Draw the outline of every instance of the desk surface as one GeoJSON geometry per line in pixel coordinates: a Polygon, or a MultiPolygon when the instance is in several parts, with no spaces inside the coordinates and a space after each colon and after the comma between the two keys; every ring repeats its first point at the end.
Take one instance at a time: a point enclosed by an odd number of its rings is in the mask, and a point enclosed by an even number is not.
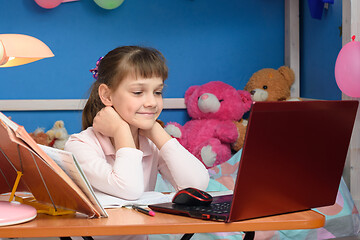
{"type": "Polygon", "coordinates": [[[26,223],[10,226],[0,227],[0,237],[39,237],[74,236],[118,235],[145,234],[164,234],[187,233],[214,232],[228,232],[247,231],[270,230],[302,229],[317,228],[324,226],[325,220],[324,216],[314,211],[306,211],[268,217],[230,223],[208,221],[186,217],[156,212],[155,217],[148,216],[131,209],[121,208],[119,209],[107,209],[109,216],[108,218],[92,219],[72,215],[66,216],[51,216],[40,214],[33,220],[26,223]]]}

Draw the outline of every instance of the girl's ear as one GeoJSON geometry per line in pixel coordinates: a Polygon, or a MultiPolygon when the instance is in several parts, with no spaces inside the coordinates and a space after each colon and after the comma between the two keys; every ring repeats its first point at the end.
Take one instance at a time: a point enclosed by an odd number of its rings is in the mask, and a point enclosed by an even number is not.
{"type": "Polygon", "coordinates": [[[112,106],[111,90],[109,88],[106,84],[101,84],[98,89],[98,93],[100,98],[102,102],[105,106],[112,106]]]}

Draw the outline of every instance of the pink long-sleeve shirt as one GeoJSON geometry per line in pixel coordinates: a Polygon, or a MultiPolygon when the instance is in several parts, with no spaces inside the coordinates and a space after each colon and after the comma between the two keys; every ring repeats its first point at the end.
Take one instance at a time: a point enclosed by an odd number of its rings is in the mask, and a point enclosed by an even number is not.
{"type": "Polygon", "coordinates": [[[97,132],[91,126],[78,134],[71,135],[65,146],[65,150],[72,152],[80,164],[85,174],[93,188],[113,196],[131,200],[139,198],[144,191],[154,191],[158,172],[177,190],[188,187],[194,187],[200,189],[205,190],[209,182],[209,176],[208,172],[202,163],[184,148],[176,139],[172,139],[165,143],[160,150],[147,137],[139,136],[139,149],[125,147],[116,151],[109,138],[97,132]]]}

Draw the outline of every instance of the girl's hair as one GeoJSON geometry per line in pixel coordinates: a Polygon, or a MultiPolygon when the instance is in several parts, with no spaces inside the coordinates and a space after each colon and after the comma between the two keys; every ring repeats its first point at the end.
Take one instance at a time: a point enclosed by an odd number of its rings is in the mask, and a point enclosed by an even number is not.
{"type": "Polygon", "coordinates": [[[98,65],[97,80],[92,85],[90,89],[90,95],[82,113],[82,128],[83,130],[93,125],[93,120],[97,113],[105,106],[102,102],[98,94],[98,89],[101,84],[106,84],[110,89],[115,90],[119,83],[128,76],[132,75],[137,78],[139,77],[146,78],[159,77],[163,79],[163,81],[167,79],[168,73],[168,69],[166,65],[166,61],[164,57],[158,50],[151,48],[136,46],[122,46],[124,47],[119,47],[111,51],[102,58],[98,65]]]}

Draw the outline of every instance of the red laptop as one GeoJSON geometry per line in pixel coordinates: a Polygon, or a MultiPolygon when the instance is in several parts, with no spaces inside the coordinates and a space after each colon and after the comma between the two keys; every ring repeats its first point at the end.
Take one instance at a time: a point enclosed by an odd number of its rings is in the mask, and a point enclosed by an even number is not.
{"type": "Polygon", "coordinates": [[[162,212],[212,220],[230,222],[299,211],[323,206],[334,205],[347,154],[359,101],[298,101],[296,102],[255,102],[250,114],[248,127],[242,152],[233,195],[215,197],[210,206],[188,206],[170,203],[150,205],[151,209],[162,212]],[[215,209],[223,205],[228,205],[229,209],[221,208],[215,209]]]}

